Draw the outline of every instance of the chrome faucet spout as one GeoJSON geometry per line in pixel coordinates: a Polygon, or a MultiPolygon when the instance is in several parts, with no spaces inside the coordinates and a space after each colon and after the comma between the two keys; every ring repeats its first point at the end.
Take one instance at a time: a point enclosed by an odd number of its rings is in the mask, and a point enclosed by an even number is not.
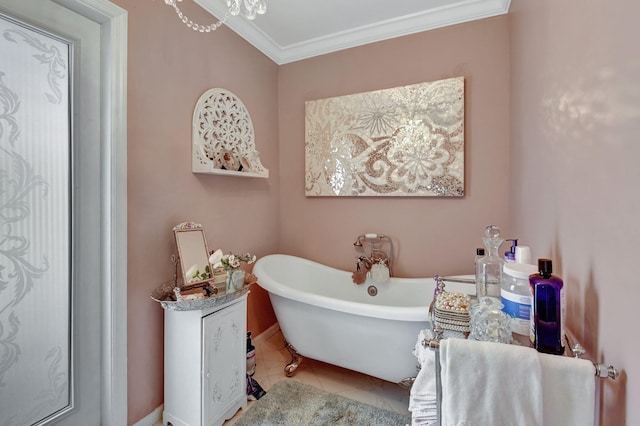
{"type": "Polygon", "coordinates": [[[363,260],[366,260],[370,268],[375,263],[383,264],[389,269],[389,273],[392,277],[393,249],[393,241],[388,235],[369,233],[359,235],[353,245],[359,248],[363,254],[358,261],[358,266],[363,260]],[[385,252],[381,248],[384,244],[388,244],[389,252],[385,252]]]}

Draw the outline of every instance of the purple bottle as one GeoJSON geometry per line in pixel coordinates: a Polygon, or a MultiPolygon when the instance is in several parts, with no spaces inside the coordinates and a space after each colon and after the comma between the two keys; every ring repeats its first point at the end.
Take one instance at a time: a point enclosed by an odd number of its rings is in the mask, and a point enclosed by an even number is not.
{"type": "Polygon", "coordinates": [[[564,331],[565,303],[563,281],[558,277],[552,275],[552,261],[548,259],[538,259],[538,267],[539,273],[531,275],[529,279],[532,296],[531,340],[535,348],[540,352],[555,354],[564,354],[564,331]]]}

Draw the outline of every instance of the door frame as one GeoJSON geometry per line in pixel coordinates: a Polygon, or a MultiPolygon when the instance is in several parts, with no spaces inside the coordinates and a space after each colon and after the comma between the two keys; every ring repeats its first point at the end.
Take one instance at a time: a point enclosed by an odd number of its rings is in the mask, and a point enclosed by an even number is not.
{"type": "Polygon", "coordinates": [[[101,142],[101,209],[100,230],[103,249],[102,253],[100,281],[101,296],[101,425],[126,425],[128,420],[127,405],[127,137],[127,11],[106,0],[51,0],[99,24],[101,33],[101,70],[103,78],[101,89],[102,93],[101,116],[102,129],[101,142]]]}

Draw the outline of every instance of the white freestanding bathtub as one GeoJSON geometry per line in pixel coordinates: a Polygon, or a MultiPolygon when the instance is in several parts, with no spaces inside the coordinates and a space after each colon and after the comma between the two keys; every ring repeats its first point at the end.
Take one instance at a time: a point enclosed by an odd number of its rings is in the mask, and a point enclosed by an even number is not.
{"type": "MultiPolygon", "coordinates": [[[[256,262],[253,272],[258,277],[258,284],[268,291],[279,325],[286,340],[301,355],[353,370],[395,383],[417,376],[417,360],[413,354],[419,331],[429,327],[428,308],[433,296],[436,281],[432,278],[392,278],[387,282],[380,284],[368,281],[361,285],[353,284],[350,272],[339,270],[306,259],[287,255],[276,254],[263,257],[256,262]],[[369,286],[374,286],[377,291],[375,297],[369,294],[369,286]]],[[[292,367],[287,366],[292,374],[298,363],[292,367]]]]}

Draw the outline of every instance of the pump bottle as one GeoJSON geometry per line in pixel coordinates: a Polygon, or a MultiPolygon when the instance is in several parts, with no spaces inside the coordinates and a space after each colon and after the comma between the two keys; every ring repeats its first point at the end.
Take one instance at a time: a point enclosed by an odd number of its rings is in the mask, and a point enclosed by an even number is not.
{"type": "Polygon", "coordinates": [[[504,258],[506,263],[512,263],[516,262],[515,255],[518,244],[518,239],[507,239],[506,242],[511,242],[511,245],[510,250],[504,253],[504,258]]]}

